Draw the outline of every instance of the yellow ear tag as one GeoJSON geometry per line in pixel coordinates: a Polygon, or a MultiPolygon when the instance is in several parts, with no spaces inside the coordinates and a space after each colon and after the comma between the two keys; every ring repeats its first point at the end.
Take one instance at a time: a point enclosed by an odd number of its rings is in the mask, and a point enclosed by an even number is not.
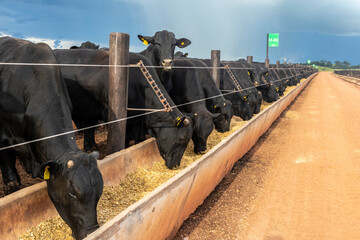
{"type": "Polygon", "coordinates": [[[266,77],[268,74],[269,73],[266,73],[266,77]]]}
{"type": "Polygon", "coordinates": [[[248,74],[250,77],[250,72],[248,70],[248,74]]]}
{"type": "Polygon", "coordinates": [[[214,105],[214,109],[218,106],[214,105]]]}
{"type": "Polygon", "coordinates": [[[184,42],[181,42],[181,45],[184,45],[184,42]]]}
{"type": "Polygon", "coordinates": [[[177,122],[176,126],[179,126],[180,122],[181,124],[181,120],[178,116],[176,120],[177,120],[177,122]]]}
{"type": "Polygon", "coordinates": [[[49,169],[51,167],[47,166],[46,167],[44,173],[44,179],[47,180],[50,178],[50,174],[49,169]]]}
{"type": "Polygon", "coordinates": [[[247,97],[245,96],[244,95],[244,100],[247,101],[247,97]]]}
{"type": "Polygon", "coordinates": [[[148,45],[148,41],[144,39],[143,42],[144,45],[148,45]]]}

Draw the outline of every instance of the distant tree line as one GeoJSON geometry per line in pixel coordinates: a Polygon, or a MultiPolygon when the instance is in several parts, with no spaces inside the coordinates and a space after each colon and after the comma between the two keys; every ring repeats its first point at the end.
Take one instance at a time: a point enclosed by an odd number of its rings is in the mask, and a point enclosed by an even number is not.
{"type": "MultiPolygon", "coordinates": [[[[331,61],[322,60],[320,61],[314,61],[309,65],[316,64],[314,65],[320,66],[327,67],[335,69],[360,69],[360,65],[352,65],[347,61],[342,61],[344,62],[339,61],[335,61],[334,65],[331,61]]],[[[308,65],[310,64],[305,63],[304,65],[308,65]]]]}

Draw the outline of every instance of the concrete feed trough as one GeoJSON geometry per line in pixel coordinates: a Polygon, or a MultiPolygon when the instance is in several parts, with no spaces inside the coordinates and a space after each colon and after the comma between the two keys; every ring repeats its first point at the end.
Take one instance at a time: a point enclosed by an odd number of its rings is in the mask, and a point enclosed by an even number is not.
{"type": "Polygon", "coordinates": [[[86,238],[86,240],[105,239],[145,239],[163,239],[170,238],[175,235],[183,222],[204,200],[213,190],[222,179],[231,169],[235,162],[239,159],[255,144],[258,139],[271,125],[304,88],[316,74],[314,74],[285,96],[251,120],[239,130],[225,139],[201,158],[159,187],[142,199],[129,207],[113,219],[108,222],[86,238]]]}

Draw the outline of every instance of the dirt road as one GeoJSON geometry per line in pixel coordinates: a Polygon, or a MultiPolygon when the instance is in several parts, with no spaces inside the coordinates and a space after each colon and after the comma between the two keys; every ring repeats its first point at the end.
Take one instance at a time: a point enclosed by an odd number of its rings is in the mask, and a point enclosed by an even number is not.
{"type": "Polygon", "coordinates": [[[329,73],[321,72],[307,87],[246,156],[237,163],[232,171],[189,219],[182,226],[175,239],[247,239],[251,240],[324,239],[328,240],[347,239],[360,239],[360,87],[337,78],[329,73]]]}

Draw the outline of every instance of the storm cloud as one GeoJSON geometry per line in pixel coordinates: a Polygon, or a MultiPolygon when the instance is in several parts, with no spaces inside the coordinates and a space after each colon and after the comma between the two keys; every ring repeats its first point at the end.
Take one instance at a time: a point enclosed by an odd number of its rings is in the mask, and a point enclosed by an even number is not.
{"type": "MultiPolygon", "coordinates": [[[[12,35],[19,34],[28,38],[47,39],[54,41],[81,43],[88,40],[107,47],[110,32],[125,32],[130,34],[130,42],[132,51],[139,51],[146,48],[137,38],[136,34],[152,35],[157,31],[166,29],[175,33],[176,37],[185,37],[191,40],[192,44],[182,51],[188,52],[191,56],[209,58],[211,49],[217,49],[221,50],[222,59],[235,59],[252,55],[256,61],[264,61],[266,50],[266,33],[276,32],[280,34],[280,44],[278,48],[271,48],[269,52],[271,61],[282,60],[293,62],[303,62],[308,59],[317,60],[324,59],[332,61],[339,60],[346,60],[354,64],[360,64],[360,60],[355,53],[360,51],[360,1],[350,0],[321,0],[317,1],[303,0],[299,1],[277,0],[225,0],[221,1],[209,0],[184,0],[180,1],[168,0],[119,0],[97,1],[93,0],[69,1],[47,1],[41,0],[21,1],[10,1],[6,0],[1,3],[0,29],[7,29],[6,34],[12,35]]],[[[64,46],[60,44],[56,44],[54,46],[64,46]]]]}

